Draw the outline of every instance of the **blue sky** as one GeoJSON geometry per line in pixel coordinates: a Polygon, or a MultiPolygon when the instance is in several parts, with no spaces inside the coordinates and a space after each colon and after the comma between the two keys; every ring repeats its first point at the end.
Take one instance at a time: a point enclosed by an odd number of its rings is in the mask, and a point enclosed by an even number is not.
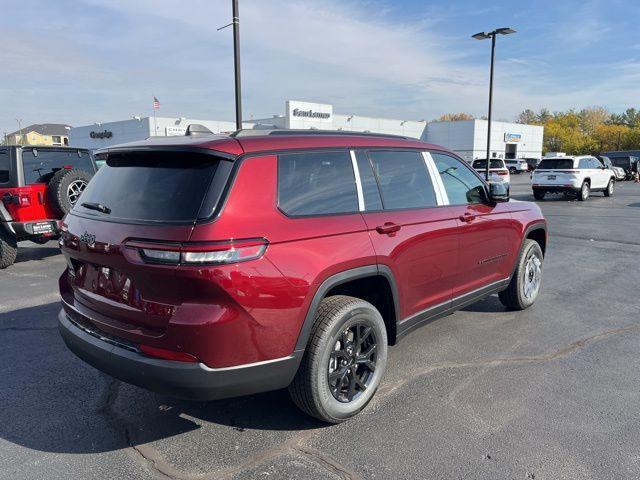
{"type": "MultiPolygon", "coordinates": [[[[580,1],[458,1],[436,2],[409,0],[240,0],[245,119],[283,113],[286,98],[333,103],[335,112],[429,121],[443,113],[465,111],[479,116],[486,112],[489,42],[470,39],[471,33],[509,25],[519,33],[498,39],[494,106],[497,118],[509,120],[525,108],[561,110],[602,104],[615,112],[640,105],[640,9],[636,0],[580,1]]],[[[0,55],[4,68],[0,80],[0,133],[17,129],[15,118],[22,118],[24,123],[65,122],[75,126],[151,114],[151,97],[154,93],[163,103],[158,115],[233,120],[232,29],[215,30],[230,21],[230,0],[73,0],[24,0],[3,6],[0,18],[0,55]]]]}

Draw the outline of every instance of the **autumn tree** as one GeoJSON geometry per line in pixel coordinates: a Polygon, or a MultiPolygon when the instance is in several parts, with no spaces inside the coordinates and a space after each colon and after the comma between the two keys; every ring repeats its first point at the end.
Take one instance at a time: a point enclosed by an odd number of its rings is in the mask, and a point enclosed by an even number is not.
{"type": "Polygon", "coordinates": [[[448,113],[442,115],[437,119],[433,121],[439,122],[450,121],[454,121],[473,120],[475,117],[472,115],[462,112],[458,113],[448,113]]]}

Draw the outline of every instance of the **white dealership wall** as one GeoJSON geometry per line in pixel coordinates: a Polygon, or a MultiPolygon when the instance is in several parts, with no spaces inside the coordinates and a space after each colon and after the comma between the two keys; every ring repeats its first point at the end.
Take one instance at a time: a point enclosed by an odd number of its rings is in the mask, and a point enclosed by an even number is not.
{"type": "MultiPolygon", "coordinates": [[[[428,142],[444,146],[469,161],[478,158],[486,158],[487,132],[487,120],[476,119],[467,121],[435,122],[428,124],[422,139],[428,142]]],[[[492,121],[491,142],[490,146],[491,158],[505,158],[508,143],[516,146],[516,158],[523,158],[527,157],[542,158],[542,152],[544,127],[540,126],[492,121]]]]}

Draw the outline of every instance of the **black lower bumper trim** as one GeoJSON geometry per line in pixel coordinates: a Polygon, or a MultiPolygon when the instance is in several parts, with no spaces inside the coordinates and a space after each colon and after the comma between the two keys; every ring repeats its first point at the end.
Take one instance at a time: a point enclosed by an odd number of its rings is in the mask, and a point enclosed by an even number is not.
{"type": "Polygon", "coordinates": [[[81,359],[96,368],[122,381],[165,395],[192,400],[212,400],[251,394],[285,388],[291,383],[301,361],[302,352],[295,352],[290,357],[263,362],[226,368],[212,369],[200,363],[190,363],[155,359],[103,341],[84,331],[70,321],[63,308],[58,315],[60,333],[68,348],[81,359]]]}
{"type": "Polygon", "coordinates": [[[537,187],[532,187],[534,192],[537,191],[542,191],[548,193],[576,192],[574,193],[581,192],[581,187],[565,186],[535,186],[537,187]]]}

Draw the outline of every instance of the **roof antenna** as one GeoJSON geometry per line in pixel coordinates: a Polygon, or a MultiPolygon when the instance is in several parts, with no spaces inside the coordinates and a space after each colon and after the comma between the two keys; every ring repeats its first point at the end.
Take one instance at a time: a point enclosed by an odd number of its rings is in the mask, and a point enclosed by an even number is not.
{"type": "Polygon", "coordinates": [[[206,127],[200,124],[191,124],[186,128],[185,136],[195,136],[193,137],[202,136],[206,136],[213,135],[213,132],[206,127]]]}

